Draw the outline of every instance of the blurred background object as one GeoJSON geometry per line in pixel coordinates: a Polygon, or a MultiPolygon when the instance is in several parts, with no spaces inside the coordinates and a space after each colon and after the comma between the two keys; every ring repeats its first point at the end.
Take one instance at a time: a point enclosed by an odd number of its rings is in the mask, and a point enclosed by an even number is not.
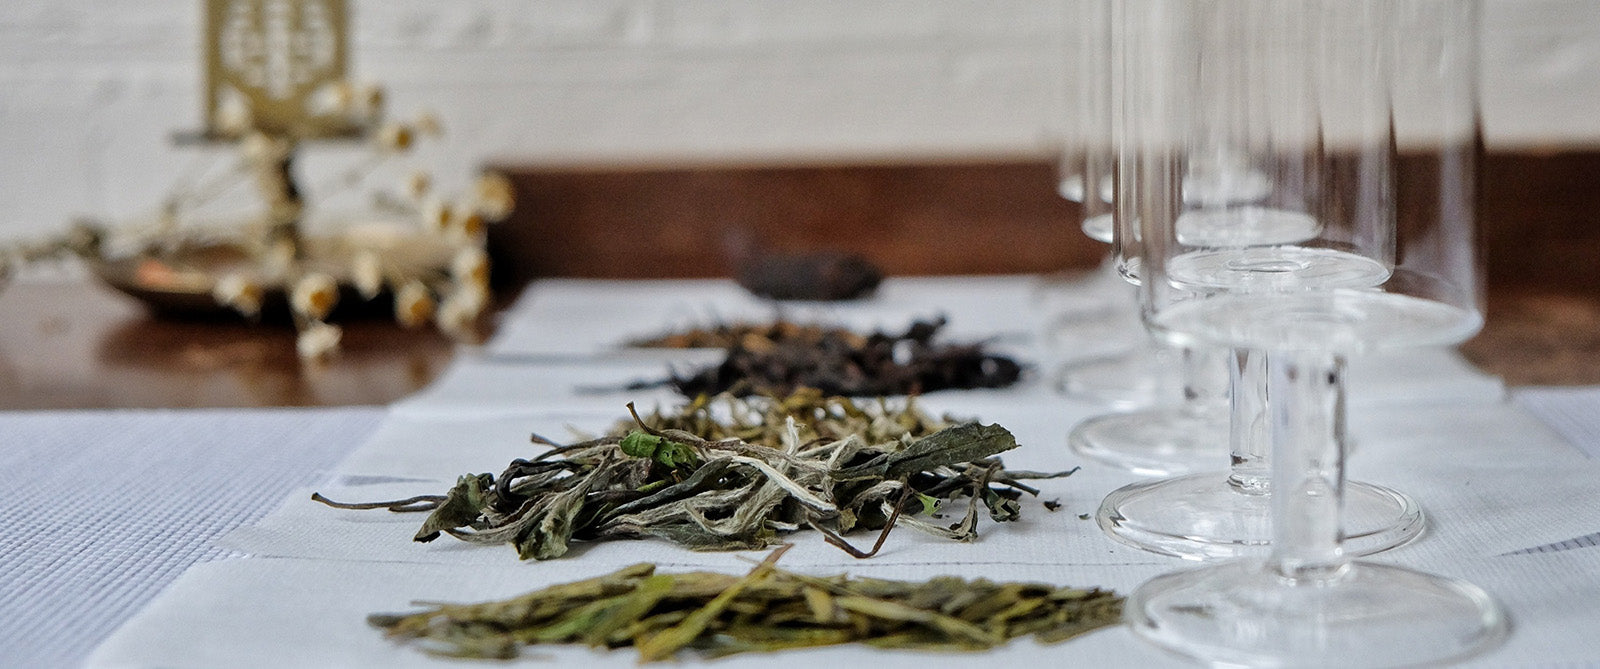
{"type": "MultiPolygon", "coordinates": [[[[351,0],[349,51],[355,83],[382,82],[390,110],[432,110],[449,124],[446,138],[415,148],[439,192],[463,192],[484,165],[504,170],[522,199],[511,219],[493,229],[487,244],[505,291],[539,276],[730,276],[736,269],[723,242],[731,232],[751,235],[776,254],[826,250],[859,254],[889,275],[1081,271],[1103,258],[1103,249],[1063,222],[1078,215],[1053,189],[1061,141],[1073,129],[1072,0],[690,3],[661,0],[463,0],[351,0]]],[[[1464,351],[1491,371],[1546,382],[1600,381],[1600,348],[1581,336],[1600,316],[1599,210],[1600,146],[1600,14],[1591,0],[1485,0],[1484,18],[1484,224],[1491,291],[1489,328],[1464,351]]],[[[117,221],[149,210],[200,151],[173,146],[172,131],[202,125],[203,2],[12,0],[0,11],[0,243],[60,234],[80,215],[117,221]]],[[[331,145],[307,149],[297,167],[311,184],[338,173],[360,149],[331,145]]],[[[0,341],[0,355],[16,361],[49,337],[0,341]]],[[[109,318],[108,330],[124,332],[134,310],[109,318]]]]}
{"type": "MultiPolygon", "coordinates": [[[[1052,137],[1064,131],[1072,71],[1065,61],[1065,1],[940,2],[820,0],[805,3],[665,2],[658,0],[546,0],[529,4],[505,1],[358,0],[352,3],[352,68],[363,81],[384,82],[390,109],[432,108],[450,123],[450,142],[438,150],[439,173],[468,175],[482,162],[535,165],[634,165],[920,163],[976,157],[1050,159],[1052,137]]],[[[173,129],[200,125],[200,2],[15,0],[0,7],[0,119],[0,184],[0,237],[62,228],[74,213],[120,217],[142,210],[189,158],[166,141],[173,129]]],[[[1600,146],[1594,103],[1600,99],[1600,14],[1589,0],[1487,0],[1485,8],[1484,98],[1487,138],[1491,151],[1547,151],[1600,146]]]]}

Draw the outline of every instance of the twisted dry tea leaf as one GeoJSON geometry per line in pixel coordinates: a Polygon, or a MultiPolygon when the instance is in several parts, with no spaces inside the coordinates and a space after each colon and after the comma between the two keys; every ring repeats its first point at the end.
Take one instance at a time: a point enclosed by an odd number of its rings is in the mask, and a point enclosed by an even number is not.
{"type": "MultiPolygon", "coordinates": [[[[879,332],[863,335],[840,329],[785,325],[782,321],[769,327],[733,326],[726,332],[725,360],[685,376],[674,373],[670,378],[632,383],[627,388],[635,390],[669,385],[687,397],[728,392],[741,395],[782,394],[801,388],[817,388],[829,394],[852,396],[906,395],[946,389],[1002,388],[1015,384],[1022,376],[1022,365],[1007,356],[986,352],[983,344],[947,344],[934,341],[945,320],[940,318],[929,321],[916,321],[900,334],[879,332]]],[[[682,341],[694,341],[702,338],[690,335],[682,341]]],[[[661,337],[659,341],[675,341],[674,337],[661,337]]]]}
{"type": "Polygon", "coordinates": [[[551,587],[504,601],[462,605],[438,605],[416,613],[369,616],[369,622],[393,639],[416,644],[426,652],[453,657],[506,659],[516,657],[523,645],[578,644],[599,648],[637,647],[642,662],[668,660],[687,648],[710,657],[849,643],[919,650],[983,650],[1029,634],[1042,643],[1060,642],[1120,622],[1122,598],[1110,591],[941,577],[920,583],[834,576],[822,578],[786,572],[775,565],[787,546],[775,551],[744,577],[713,573],[660,574],[649,564],[635,565],[595,579],[551,587]]]}
{"type": "Polygon", "coordinates": [[[432,512],[414,538],[425,543],[444,533],[477,544],[512,544],[524,559],[548,559],[565,555],[571,542],[656,537],[698,550],[762,549],[777,542],[779,535],[809,527],[826,540],[858,558],[874,555],[894,526],[904,525],[962,542],[976,539],[980,506],[997,523],[1019,518],[1021,495],[1039,493],[1021,481],[1070,475],[1006,470],[997,455],[1017,446],[1014,437],[1000,425],[950,424],[919,412],[911,400],[897,410],[884,401],[866,408],[848,400],[807,391],[780,398],[697,398],[679,411],[642,418],[636,413],[608,436],[563,446],[536,436],[535,442],[554,447],[532,460],[516,460],[501,474],[464,475],[447,494],[385,503],[346,505],[313,496],[329,506],[432,512]],[[880,531],[873,549],[858,550],[843,537],[855,530],[880,531]],[[970,501],[957,522],[940,521],[950,503],[964,497],[970,501]]]}
{"type": "Polygon", "coordinates": [[[939,467],[979,460],[1016,447],[1016,442],[1011,433],[1001,426],[970,423],[952,427],[917,440],[902,450],[882,454],[861,465],[836,471],[835,478],[845,480],[856,478],[896,478],[939,467]]]}

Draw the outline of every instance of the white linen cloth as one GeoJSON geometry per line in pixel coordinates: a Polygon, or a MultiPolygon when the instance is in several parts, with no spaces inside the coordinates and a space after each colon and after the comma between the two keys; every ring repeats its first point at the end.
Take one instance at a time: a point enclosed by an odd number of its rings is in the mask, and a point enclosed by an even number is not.
{"type": "Polygon", "coordinates": [[[1517,404],[1560,434],[1591,458],[1600,459],[1600,387],[1555,387],[1551,388],[1525,388],[1517,390],[1513,395],[1517,404]]]}
{"type": "Polygon", "coordinates": [[[9,534],[0,544],[0,666],[56,667],[77,665],[94,647],[192,564],[236,555],[211,543],[218,535],[262,517],[285,493],[323,478],[337,462],[368,437],[384,410],[364,407],[341,409],[158,411],[91,411],[0,413],[0,484],[8,500],[0,509],[0,524],[9,534]]]}
{"type": "MultiPolygon", "coordinates": [[[[635,562],[658,562],[664,569],[742,571],[761,553],[697,554],[656,540],[579,545],[565,559],[519,564],[511,548],[472,546],[446,537],[425,545],[409,541],[422,516],[329,509],[308,500],[312,488],[338,500],[366,501],[442,492],[459,473],[498,472],[512,458],[533,455],[529,432],[563,440],[569,428],[595,433],[623,416],[622,401],[667,402],[668,395],[574,392],[594,381],[608,382],[703,353],[638,355],[615,351],[616,333],[649,334],[677,324],[656,307],[663,299],[693,314],[699,305],[747,303],[727,282],[559,282],[538,283],[505,317],[502,332],[479,357],[465,357],[432,387],[392,407],[374,434],[326,477],[290,494],[271,514],[226,534],[221,545],[254,557],[203,564],[191,570],[93,653],[90,667],[325,666],[463,666],[390,645],[364,623],[366,613],[405,611],[413,600],[472,601],[509,597],[540,586],[589,577],[635,562]]],[[[1478,661],[1486,666],[1600,662],[1599,550],[1569,543],[1600,531],[1600,465],[1524,409],[1530,397],[1506,403],[1500,381],[1476,371],[1448,351],[1425,351],[1389,358],[1352,361],[1350,385],[1351,477],[1399,488],[1419,499],[1430,521],[1421,539],[1374,559],[1470,580],[1490,590],[1509,608],[1517,627],[1509,643],[1478,661]]],[[[1054,514],[1031,500],[1016,524],[982,523],[980,541],[958,545],[901,527],[875,559],[855,561],[810,533],[797,533],[782,566],[799,571],[918,579],[943,574],[1109,587],[1125,592],[1149,577],[1190,565],[1124,547],[1102,535],[1091,518],[1103,494],[1136,478],[1080,460],[1064,448],[1067,429],[1100,408],[1059,399],[1038,376],[1011,390],[933,393],[919,400],[925,408],[1006,424],[1023,446],[1003,456],[1010,467],[1034,469],[1084,468],[1069,478],[1040,482],[1041,499],[1060,499],[1064,508],[1054,514]]],[[[951,318],[951,332],[997,332],[1026,359],[1045,367],[1076,348],[1041,336],[1049,319],[1031,279],[1013,278],[889,280],[877,301],[837,310],[870,320],[874,302],[895,320],[932,305],[951,318]]],[[[1052,648],[1023,640],[983,656],[982,661],[1148,667],[1172,662],[1115,628],[1052,648]]],[[[720,661],[717,666],[815,666],[820,662],[907,666],[969,659],[847,647],[720,661]]],[[[533,647],[529,656],[621,666],[635,662],[632,653],[533,647]]],[[[1588,404],[1600,415],[1600,391],[1588,404]]]]}
{"type": "MultiPolygon", "coordinates": [[[[382,667],[387,669],[505,665],[442,660],[390,643],[364,622],[366,614],[413,611],[412,601],[463,602],[499,599],[552,584],[592,577],[602,570],[578,561],[472,567],[285,559],[219,561],[197,566],[95,653],[92,667],[382,667]]],[[[1506,645],[1470,664],[1477,666],[1590,666],[1600,654],[1600,608],[1592,605],[1600,595],[1600,580],[1592,579],[1596,558],[1579,552],[1457,560],[1452,569],[1434,571],[1471,580],[1494,593],[1513,615],[1516,628],[1506,645]]],[[[1001,666],[1152,667],[1183,665],[1136,640],[1123,628],[1112,628],[1052,647],[1023,639],[975,657],[875,650],[850,646],[721,659],[711,667],[781,667],[858,666],[917,669],[983,660],[1001,666]]],[[[965,575],[981,574],[995,579],[1098,584],[1124,591],[1176,565],[1105,566],[1073,572],[1046,565],[981,564],[959,571],[965,575]]],[[[516,666],[636,667],[633,651],[599,652],[584,648],[530,647],[516,666]]],[[[955,571],[947,568],[880,567],[867,560],[850,567],[852,573],[873,577],[920,579],[955,571]]],[[[749,564],[727,558],[717,569],[734,574],[749,569],[749,564]]],[[[796,569],[827,575],[839,569],[796,569]]]]}

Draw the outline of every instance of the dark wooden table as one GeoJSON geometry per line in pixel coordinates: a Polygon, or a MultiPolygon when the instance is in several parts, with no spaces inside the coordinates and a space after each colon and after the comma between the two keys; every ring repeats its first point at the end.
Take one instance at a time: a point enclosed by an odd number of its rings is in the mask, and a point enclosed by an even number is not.
{"type": "Polygon", "coordinates": [[[252,326],[236,321],[177,321],[152,318],[138,302],[88,282],[56,284],[17,282],[0,292],[0,409],[167,407],[246,407],[382,405],[421,389],[442,371],[454,355],[455,343],[428,329],[406,330],[378,317],[344,322],[343,352],[323,365],[302,365],[295,352],[295,332],[288,324],[252,326]]]}
{"type": "Polygon", "coordinates": [[[1478,336],[1464,344],[1460,349],[1467,359],[1486,371],[1503,377],[1509,385],[1600,385],[1600,293],[1572,288],[1556,288],[1538,284],[1495,287],[1489,293],[1486,326],[1478,336]]]}
{"type": "MultiPolygon", "coordinates": [[[[0,409],[323,406],[386,404],[416,391],[438,376],[456,353],[456,343],[430,330],[405,330],[383,319],[346,321],[343,352],[325,365],[303,365],[294,354],[294,331],[289,326],[250,326],[235,322],[186,322],[151,318],[140,305],[116,293],[88,283],[43,284],[23,282],[0,291],[0,409]]],[[[1526,288],[1498,289],[1491,294],[1489,323],[1482,334],[1462,348],[1468,359],[1514,384],[1600,384],[1600,299],[1588,294],[1526,288]]]]}

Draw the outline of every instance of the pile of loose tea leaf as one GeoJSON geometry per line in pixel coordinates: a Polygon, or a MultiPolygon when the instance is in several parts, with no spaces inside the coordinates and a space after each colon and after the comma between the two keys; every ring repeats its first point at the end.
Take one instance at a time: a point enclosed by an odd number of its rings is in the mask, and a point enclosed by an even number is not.
{"type": "Polygon", "coordinates": [[[673,412],[642,418],[608,436],[563,446],[535,434],[534,441],[552,448],[530,460],[516,459],[498,476],[486,473],[462,476],[448,493],[387,502],[345,505],[314,494],[313,499],[337,507],[431,512],[413,539],[427,543],[446,533],[465,542],[514,545],[522,559],[549,559],[565,555],[571,542],[659,537],[696,550],[758,549],[777,543],[779,535],[810,527],[853,556],[867,557],[878,551],[891,528],[901,524],[959,541],[975,540],[980,506],[997,522],[1019,518],[1021,495],[1039,492],[1021,481],[1070,475],[1007,470],[996,454],[1017,447],[1014,437],[1001,425],[951,424],[923,415],[910,400],[897,411],[884,402],[865,406],[810,390],[779,398],[700,398],[673,412]],[[862,552],[842,537],[856,529],[881,531],[873,548],[862,552]],[[943,520],[946,507],[963,496],[971,501],[956,523],[943,520]]]}
{"type": "Polygon", "coordinates": [[[718,393],[782,395],[803,387],[816,388],[828,394],[859,397],[914,394],[949,389],[999,388],[1012,385],[1021,378],[1022,365],[1009,357],[985,352],[983,344],[944,344],[933,341],[946,322],[942,319],[913,322],[903,334],[876,332],[865,336],[837,329],[818,329],[816,337],[781,337],[742,336],[727,349],[724,361],[685,375],[672,374],[667,380],[632,384],[632,391],[668,384],[687,397],[718,393]]]}
{"type": "Polygon", "coordinates": [[[943,576],[921,583],[833,576],[814,577],[783,571],[775,567],[781,548],[745,576],[706,573],[660,574],[649,564],[634,565],[602,577],[550,587],[507,600],[477,604],[439,605],[418,613],[370,616],[368,621],[394,639],[415,643],[427,652],[454,657],[513,659],[524,644],[579,644],[599,648],[636,647],[643,662],[667,660],[686,648],[710,657],[852,643],[915,650],[982,650],[1028,635],[1043,643],[1059,642],[1119,622],[1123,598],[1105,590],[1064,588],[1038,583],[1000,583],[943,576]]]}

